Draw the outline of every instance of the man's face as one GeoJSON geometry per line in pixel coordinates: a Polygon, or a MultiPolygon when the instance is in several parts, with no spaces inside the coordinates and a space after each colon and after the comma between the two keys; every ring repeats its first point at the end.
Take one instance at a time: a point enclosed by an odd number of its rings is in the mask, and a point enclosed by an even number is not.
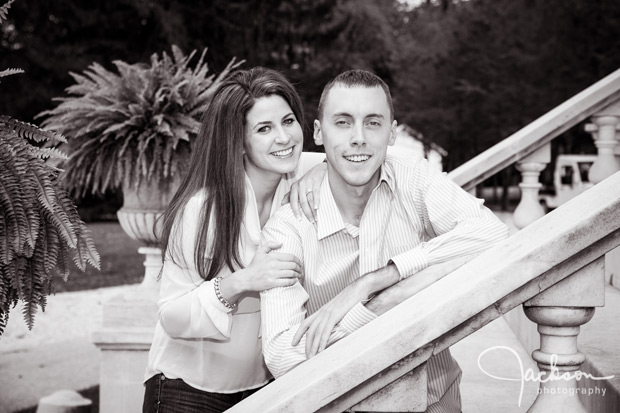
{"type": "Polygon", "coordinates": [[[388,145],[394,145],[396,121],[392,121],[389,106],[385,92],[381,87],[345,86],[336,84],[329,91],[325,100],[322,119],[314,121],[314,138],[317,145],[324,145],[327,158],[330,182],[334,183],[338,182],[353,187],[375,186],[380,174],[379,170],[385,158],[388,145]]]}

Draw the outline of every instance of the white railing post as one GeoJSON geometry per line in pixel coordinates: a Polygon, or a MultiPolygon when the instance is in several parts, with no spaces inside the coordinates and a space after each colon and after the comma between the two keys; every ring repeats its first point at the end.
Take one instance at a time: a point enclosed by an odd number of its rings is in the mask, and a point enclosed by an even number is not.
{"type": "Polygon", "coordinates": [[[604,305],[604,257],[600,257],[563,280],[524,303],[524,310],[527,317],[538,325],[538,331],[540,335],[540,348],[532,353],[532,358],[537,362],[541,372],[533,378],[526,377],[526,380],[540,381],[537,398],[527,413],[546,413],[587,412],[579,397],[579,380],[584,378],[583,388],[586,376],[579,370],[586,356],[577,349],[577,337],[580,331],[580,326],[588,322],[594,316],[594,307],[604,305]]]}
{"type": "Polygon", "coordinates": [[[585,130],[593,135],[594,142],[598,150],[598,157],[590,169],[589,174],[589,180],[595,184],[600,182],[609,176],[620,170],[620,162],[615,154],[615,150],[618,145],[618,130],[620,127],[620,101],[609,106],[603,110],[593,115],[591,119],[593,123],[586,125],[585,130]]]}
{"type": "Polygon", "coordinates": [[[539,191],[542,185],[539,181],[540,172],[542,172],[550,161],[550,145],[547,144],[526,157],[517,163],[516,168],[522,173],[522,182],[518,185],[521,189],[521,199],[513,214],[513,220],[516,227],[521,229],[545,215],[545,211],[539,200],[539,191]]]}

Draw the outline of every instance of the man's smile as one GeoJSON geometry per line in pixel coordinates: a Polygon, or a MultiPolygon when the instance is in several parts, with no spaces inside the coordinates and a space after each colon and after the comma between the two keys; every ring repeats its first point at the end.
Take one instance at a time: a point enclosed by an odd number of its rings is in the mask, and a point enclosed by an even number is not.
{"type": "Polygon", "coordinates": [[[350,162],[359,163],[364,162],[370,159],[371,156],[369,155],[350,155],[346,156],[345,154],[344,158],[348,161],[350,162]]]}

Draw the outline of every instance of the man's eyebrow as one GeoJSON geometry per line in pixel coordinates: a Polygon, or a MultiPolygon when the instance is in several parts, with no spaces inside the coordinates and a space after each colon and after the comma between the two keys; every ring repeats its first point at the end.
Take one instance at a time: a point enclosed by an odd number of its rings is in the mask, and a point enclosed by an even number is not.
{"type": "Polygon", "coordinates": [[[383,119],[384,117],[384,115],[380,114],[370,114],[365,117],[367,118],[379,118],[383,119]]]}
{"type": "Polygon", "coordinates": [[[336,117],[341,117],[343,116],[348,117],[352,117],[352,115],[346,112],[338,112],[340,113],[336,113],[332,116],[335,118],[336,117]]]}

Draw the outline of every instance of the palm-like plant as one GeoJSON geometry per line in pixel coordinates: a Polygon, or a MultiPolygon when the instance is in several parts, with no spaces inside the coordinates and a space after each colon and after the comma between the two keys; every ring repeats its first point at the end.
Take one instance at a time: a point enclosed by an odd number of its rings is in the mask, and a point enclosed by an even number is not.
{"type": "Polygon", "coordinates": [[[71,96],[55,99],[61,103],[53,109],[37,115],[46,117],[42,124],[47,129],[61,131],[69,140],[70,156],[65,165],[65,179],[69,188],[81,196],[87,192],[102,193],[108,189],[137,187],[144,180],[156,179],[165,187],[176,174],[183,173],[189,157],[191,139],[197,135],[201,116],[209,102],[211,94],[228,73],[240,64],[232,60],[219,76],[208,75],[208,68],[204,60],[206,49],[201,54],[194,68],[189,67],[196,50],[186,57],[178,47],[173,46],[171,57],[165,51],[161,57],[156,54],[152,55],[150,64],[128,64],[122,61],[113,61],[118,73],[110,71],[95,62],[82,74],[71,73],[76,83],[65,90],[71,96]]]}

